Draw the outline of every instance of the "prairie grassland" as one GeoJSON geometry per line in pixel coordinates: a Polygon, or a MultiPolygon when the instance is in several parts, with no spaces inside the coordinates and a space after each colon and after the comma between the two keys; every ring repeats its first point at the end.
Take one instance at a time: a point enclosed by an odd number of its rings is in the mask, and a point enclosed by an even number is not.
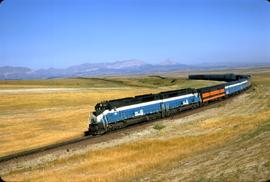
{"type": "Polygon", "coordinates": [[[117,77],[95,78],[76,78],[60,79],[38,80],[0,80],[0,88],[5,89],[37,88],[118,88],[129,87],[127,88],[133,87],[152,88],[172,87],[181,88],[194,87],[198,87],[208,85],[212,85],[218,82],[213,81],[187,80],[187,75],[167,76],[161,76],[157,75],[143,76],[117,77]]]}
{"type": "Polygon", "coordinates": [[[192,81],[188,82],[186,78],[178,77],[176,78],[153,76],[147,77],[136,77],[126,78],[120,77],[98,78],[78,78],[62,79],[40,80],[22,80],[0,81],[0,148],[0,156],[57,142],[70,138],[80,136],[87,130],[89,113],[94,110],[95,104],[101,101],[131,96],[148,93],[155,93],[164,90],[180,88],[184,88],[188,85],[210,85],[216,83],[209,81],[192,81]]]}
{"type": "Polygon", "coordinates": [[[130,143],[120,144],[106,148],[93,150],[85,153],[45,163],[36,167],[15,171],[5,175],[3,179],[10,180],[41,181],[123,181],[131,180],[138,181],[207,181],[211,180],[218,181],[264,181],[270,178],[270,84],[270,71],[266,73],[253,73],[253,88],[230,101],[217,107],[194,115],[179,119],[170,118],[161,124],[167,126],[159,130],[155,129],[154,125],[145,130],[153,131],[144,137],[130,143]]]}
{"type": "Polygon", "coordinates": [[[95,104],[100,101],[109,99],[136,95],[137,94],[150,92],[150,90],[129,90],[116,90],[101,90],[65,93],[50,93],[20,94],[7,94],[1,96],[0,107],[1,112],[0,117],[0,155],[3,155],[52,143],[77,136],[83,135],[83,132],[87,130],[88,126],[88,119],[90,111],[93,111],[95,104]]]}

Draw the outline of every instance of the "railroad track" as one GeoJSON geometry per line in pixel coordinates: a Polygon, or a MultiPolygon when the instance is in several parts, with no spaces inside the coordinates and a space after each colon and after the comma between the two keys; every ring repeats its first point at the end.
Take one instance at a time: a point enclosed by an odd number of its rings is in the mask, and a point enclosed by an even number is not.
{"type": "Polygon", "coordinates": [[[0,163],[13,159],[30,155],[45,151],[59,147],[75,143],[85,140],[86,140],[94,136],[85,136],[83,137],[75,138],[67,141],[56,143],[41,147],[32,149],[30,150],[20,152],[12,154],[6,156],[0,157],[0,163]]]}
{"type": "Polygon", "coordinates": [[[177,119],[181,118],[200,112],[204,111],[208,109],[213,108],[226,103],[228,102],[235,97],[239,96],[240,94],[229,97],[229,98],[226,99],[213,102],[203,106],[191,110],[187,110],[179,113],[175,115],[169,117],[151,121],[140,123],[113,131],[110,132],[103,135],[91,136],[83,136],[65,141],[57,143],[52,144],[45,146],[37,148],[8,155],[1,157],[0,158],[0,164],[11,160],[18,159],[24,157],[29,156],[40,153],[45,152],[59,148],[66,146],[69,146],[74,144],[78,144],[88,140],[101,138],[95,142],[99,142],[106,141],[115,137],[114,135],[120,134],[124,132],[124,133],[128,131],[129,132],[134,130],[136,131],[140,129],[145,128],[152,125],[153,122],[161,121],[163,120],[167,120],[171,118],[173,119],[177,119]]]}

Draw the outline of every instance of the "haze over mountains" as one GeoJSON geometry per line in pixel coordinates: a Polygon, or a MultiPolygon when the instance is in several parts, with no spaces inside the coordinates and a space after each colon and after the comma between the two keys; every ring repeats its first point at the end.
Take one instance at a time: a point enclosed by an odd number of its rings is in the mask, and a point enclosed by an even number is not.
{"type": "Polygon", "coordinates": [[[75,77],[102,76],[115,75],[125,75],[132,74],[130,75],[142,74],[161,73],[173,71],[196,70],[219,69],[242,67],[270,66],[270,63],[238,63],[236,64],[228,63],[221,65],[211,63],[211,64],[206,63],[197,65],[188,65],[179,63],[169,60],[164,61],[160,63],[154,64],[147,63],[143,61],[139,60],[127,60],[123,61],[119,61],[107,63],[88,63],[77,65],[72,66],[62,69],[53,68],[43,69],[37,69],[37,70],[25,67],[21,67],[7,66],[0,67],[0,80],[19,79],[48,79],[52,78],[75,77]]]}

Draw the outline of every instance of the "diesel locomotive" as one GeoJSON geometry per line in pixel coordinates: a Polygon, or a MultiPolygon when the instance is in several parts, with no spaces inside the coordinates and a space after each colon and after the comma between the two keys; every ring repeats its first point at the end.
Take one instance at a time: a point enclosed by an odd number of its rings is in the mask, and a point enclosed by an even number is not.
{"type": "Polygon", "coordinates": [[[185,110],[193,109],[204,105],[214,101],[220,100],[239,93],[247,89],[251,86],[250,75],[220,74],[213,74],[209,75],[189,75],[189,79],[210,80],[227,82],[213,86],[200,88],[199,89],[189,88],[158,93],[159,94],[150,94],[113,100],[105,101],[97,104],[94,111],[89,119],[89,128],[86,134],[95,135],[101,134],[137,123],[158,119],[170,116],[185,110]]]}

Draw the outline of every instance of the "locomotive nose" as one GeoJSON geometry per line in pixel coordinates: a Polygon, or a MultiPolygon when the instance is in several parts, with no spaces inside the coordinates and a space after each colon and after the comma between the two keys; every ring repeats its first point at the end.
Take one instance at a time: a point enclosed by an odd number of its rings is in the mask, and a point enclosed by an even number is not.
{"type": "Polygon", "coordinates": [[[89,123],[92,124],[98,123],[97,122],[97,117],[93,114],[92,114],[89,119],[89,123]]]}

